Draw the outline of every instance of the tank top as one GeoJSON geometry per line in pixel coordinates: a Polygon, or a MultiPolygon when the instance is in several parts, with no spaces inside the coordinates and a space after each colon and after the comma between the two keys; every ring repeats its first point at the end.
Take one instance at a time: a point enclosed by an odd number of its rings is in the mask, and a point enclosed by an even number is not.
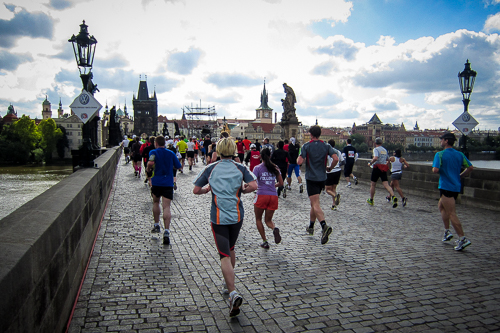
{"type": "Polygon", "coordinates": [[[402,171],[402,164],[399,157],[395,157],[394,156],[395,160],[394,162],[391,162],[391,172],[394,173],[401,173],[402,171]]]}

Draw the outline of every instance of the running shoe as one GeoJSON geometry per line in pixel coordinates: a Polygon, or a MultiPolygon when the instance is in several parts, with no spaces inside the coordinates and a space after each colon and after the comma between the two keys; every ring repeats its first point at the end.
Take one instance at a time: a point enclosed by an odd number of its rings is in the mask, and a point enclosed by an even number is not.
{"type": "Polygon", "coordinates": [[[163,244],[168,245],[170,244],[170,235],[169,231],[165,230],[164,234],[163,235],[163,244]]]}
{"type": "Polygon", "coordinates": [[[464,249],[466,247],[472,244],[471,243],[468,239],[467,240],[464,236],[463,238],[458,241],[457,240],[457,245],[453,248],[457,251],[460,251],[464,249]]]}
{"type": "Polygon", "coordinates": [[[386,195],[386,200],[389,204],[391,202],[391,198],[389,194],[387,197],[386,195]]]}
{"type": "Polygon", "coordinates": [[[144,181],[145,185],[148,181],[148,180],[147,177],[144,181]]]}
{"type": "Polygon", "coordinates": [[[337,206],[333,205],[331,207],[332,212],[333,211],[337,211],[337,206]]]}
{"type": "Polygon", "coordinates": [[[281,238],[279,230],[279,228],[275,227],[273,231],[274,239],[276,244],[279,244],[281,242],[281,238]]]}
{"type": "Polygon", "coordinates": [[[286,186],[284,189],[283,187],[283,198],[286,198],[287,194],[286,192],[287,192],[286,186]]]}
{"type": "Polygon", "coordinates": [[[303,184],[300,184],[299,190],[300,188],[299,192],[302,193],[303,193],[303,184]]]}
{"type": "Polygon", "coordinates": [[[346,186],[346,188],[352,188],[351,183],[348,183],[346,186]]]}
{"type": "Polygon", "coordinates": [[[336,206],[338,206],[340,202],[340,199],[341,195],[339,194],[337,194],[335,198],[335,202],[336,206]]]}
{"type": "Polygon", "coordinates": [[[372,206],[374,205],[374,203],[373,199],[369,198],[368,200],[367,198],[367,203],[372,206]]]}
{"type": "Polygon", "coordinates": [[[289,185],[287,185],[287,190],[291,190],[291,186],[289,185]]]}
{"type": "Polygon", "coordinates": [[[277,190],[277,196],[280,197],[281,195],[282,190],[283,189],[279,188],[277,190]]]}
{"type": "Polygon", "coordinates": [[[175,181],[174,183],[174,188],[173,186],[174,190],[177,190],[177,186],[175,181]]]}
{"type": "Polygon", "coordinates": [[[392,199],[392,204],[393,208],[397,208],[398,204],[398,200],[397,197],[393,196],[392,199]]]}
{"type": "Polygon", "coordinates": [[[354,184],[357,185],[358,185],[358,179],[356,176],[354,179],[354,184]]]}
{"type": "Polygon", "coordinates": [[[138,173],[136,170],[134,174],[135,176],[136,178],[138,173]]]}
{"type": "Polygon", "coordinates": [[[190,165],[189,168],[190,172],[192,169],[192,165],[190,165]]]}
{"type": "Polygon", "coordinates": [[[402,198],[403,206],[404,208],[407,204],[407,198],[405,197],[402,198]]]}
{"type": "Polygon", "coordinates": [[[329,235],[330,235],[332,231],[332,227],[325,224],[325,226],[323,228],[321,240],[321,244],[325,244],[327,243],[329,239],[329,235]]]}
{"type": "Polygon", "coordinates": [[[261,244],[260,243],[260,247],[264,248],[265,249],[269,249],[270,247],[268,242],[267,240],[265,241],[261,244]]]}
{"type": "Polygon", "coordinates": [[[160,233],[160,225],[155,225],[153,229],[150,231],[153,233],[160,233]]]}
{"type": "Polygon", "coordinates": [[[442,241],[444,242],[446,241],[450,241],[453,237],[452,232],[451,234],[450,230],[446,230],[443,237],[442,241]]]}
{"type": "Polygon", "coordinates": [[[313,235],[314,233],[314,228],[312,227],[307,227],[306,230],[310,235],[313,235]]]}
{"type": "Polygon", "coordinates": [[[240,313],[240,309],[239,308],[241,305],[243,301],[243,298],[235,291],[233,291],[230,295],[230,312],[229,316],[231,317],[235,317],[236,316],[240,313]]]}

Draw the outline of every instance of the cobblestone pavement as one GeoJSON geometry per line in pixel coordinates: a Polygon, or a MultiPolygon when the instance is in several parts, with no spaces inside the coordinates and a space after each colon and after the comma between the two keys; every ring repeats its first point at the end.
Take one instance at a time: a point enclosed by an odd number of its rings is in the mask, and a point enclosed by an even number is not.
{"type": "Polygon", "coordinates": [[[182,332],[197,331],[220,332],[298,332],[305,331],[328,332],[374,332],[379,331],[410,332],[477,332],[500,331],[500,267],[499,218],[496,212],[457,206],[457,213],[472,244],[462,252],[453,251],[454,242],[442,243],[443,228],[436,200],[410,196],[407,207],[394,208],[385,202],[385,192],[378,184],[374,207],[367,205],[369,182],[365,179],[349,190],[343,181],[339,187],[341,201],[338,212],[330,210],[331,200],[327,194],[320,195],[327,222],[334,227],[328,244],[320,245],[320,227],[317,222],[314,237],[305,232],[309,219],[309,203],[306,193],[300,194],[295,179],[287,198],[280,198],[274,221],[281,230],[283,241],[277,245],[272,241],[270,250],[261,249],[252,206],[253,194],[243,195],[246,217],[237,244],[236,287],[245,300],[238,318],[229,318],[228,296],[221,291],[222,276],[209,223],[210,195],[192,195],[192,181],[202,168],[201,163],[179,175],[177,181],[179,188],[174,195],[172,207],[172,245],[164,246],[160,240],[153,239],[150,232],[153,225],[152,204],[148,188],[141,179],[135,179],[131,164],[125,165],[122,157],[90,265],[70,327],[70,332],[182,332]]]}

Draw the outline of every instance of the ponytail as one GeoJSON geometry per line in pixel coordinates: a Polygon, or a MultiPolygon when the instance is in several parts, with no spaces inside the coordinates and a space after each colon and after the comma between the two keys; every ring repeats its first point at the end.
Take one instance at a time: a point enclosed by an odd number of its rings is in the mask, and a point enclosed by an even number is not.
{"type": "Polygon", "coordinates": [[[260,155],[264,164],[269,172],[274,174],[276,178],[278,178],[280,174],[280,172],[275,164],[271,162],[270,157],[271,154],[269,148],[265,148],[261,150],[260,155]]]}

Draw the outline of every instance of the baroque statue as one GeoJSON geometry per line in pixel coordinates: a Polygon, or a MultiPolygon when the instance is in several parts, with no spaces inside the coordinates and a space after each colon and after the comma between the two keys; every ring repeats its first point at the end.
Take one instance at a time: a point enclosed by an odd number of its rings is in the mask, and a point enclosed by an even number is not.
{"type": "Polygon", "coordinates": [[[297,121],[297,118],[295,112],[296,109],[294,105],[297,102],[295,94],[292,88],[285,83],[283,85],[286,95],[285,99],[281,99],[282,104],[283,106],[283,110],[282,121],[297,121]]]}

